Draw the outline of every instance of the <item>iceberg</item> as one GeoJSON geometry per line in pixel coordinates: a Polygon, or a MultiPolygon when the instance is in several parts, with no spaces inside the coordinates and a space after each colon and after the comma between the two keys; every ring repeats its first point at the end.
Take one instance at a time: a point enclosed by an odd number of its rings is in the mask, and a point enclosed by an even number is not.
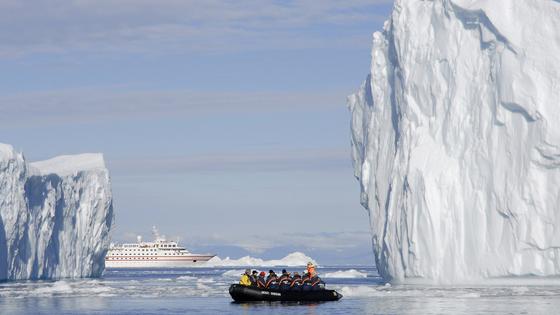
{"type": "Polygon", "coordinates": [[[112,198],[109,175],[101,154],[87,154],[57,157],[46,161],[27,163],[23,155],[15,151],[12,146],[0,143],[0,280],[77,278],[82,277],[96,277],[101,275],[104,269],[104,257],[108,248],[109,234],[113,218],[112,198]]]}
{"type": "Polygon", "coordinates": [[[361,189],[361,203],[369,212],[375,261],[380,274],[386,281],[401,282],[425,281],[435,283],[482,282],[491,278],[518,276],[551,276],[560,274],[560,92],[560,1],[478,0],[396,0],[392,14],[381,32],[374,33],[370,73],[360,89],[347,99],[351,115],[351,139],[354,170],[361,189]]]}
{"type": "Polygon", "coordinates": [[[253,267],[261,267],[284,266],[292,267],[305,266],[308,262],[312,262],[315,265],[317,265],[316,261],[311,258],[303,253],[299,252],[293,252],[280,259],[272,260],[264,260],[260,258],[256,258],[249,256],[245,256],[238,259],[231,259],[228,257],[222,260],[219,256],[214,257],[207,262],[202,265],[205,267],[238,267],[242,266],[253,267]]]}

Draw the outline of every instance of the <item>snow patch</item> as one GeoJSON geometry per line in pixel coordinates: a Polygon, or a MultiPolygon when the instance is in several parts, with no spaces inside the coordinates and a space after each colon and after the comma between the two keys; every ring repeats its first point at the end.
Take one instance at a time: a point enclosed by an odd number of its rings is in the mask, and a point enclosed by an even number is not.
{"type": "Polygon", "coordinates": [[[5,160],[9,159],[13,159],[13,158],[16,153],[14,149],[11,145],[2,143],[0,143],[0,159],[5,160]]]}
{"type": "Polygon", "coordinates": [[[56,174],[62,176],[72,175],[80,171],[96,170],[105,170],[105,165],[103,155],[98,153],[85,153],[87,154],[71,155],[66,155],[60,156],[47,160],[30,163],[30,165],[33,169],[38,171],[40,175],[56,174]]]}

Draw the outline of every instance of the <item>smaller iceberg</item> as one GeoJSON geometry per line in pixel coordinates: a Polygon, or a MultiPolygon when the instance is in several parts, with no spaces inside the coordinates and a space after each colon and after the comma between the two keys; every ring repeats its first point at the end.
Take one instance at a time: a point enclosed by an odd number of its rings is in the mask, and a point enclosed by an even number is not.
{"type": "Polygon", "coordinates": [[[259,258],[255,258],[250,256],[246,256],[238,259],[231,259],[227,256],[224,260],[217,256],[209,260],[204,266],[207,267],[239,267],[243,266],[250,267],[262,267],[285,266],[291,267],[304,266],[309,262],[311,262],[317,265],[316,261],[311,258],[303,253],[299,252],[295,252],[289,254],[283,258],[276,260],[264,260],[259,258]]]}
{"type": "Polygon", "coordinates": [[[100,276],[104,269],[104,259],[109,243],[109,234],[113,218],[112,197],[109,174],[101,154],[88,154],[63,156],[40,162],[28,163],[22,153],[16,152],[12,146],[0,143],[0,280],[49,279],[91,277],[100,276]]]}

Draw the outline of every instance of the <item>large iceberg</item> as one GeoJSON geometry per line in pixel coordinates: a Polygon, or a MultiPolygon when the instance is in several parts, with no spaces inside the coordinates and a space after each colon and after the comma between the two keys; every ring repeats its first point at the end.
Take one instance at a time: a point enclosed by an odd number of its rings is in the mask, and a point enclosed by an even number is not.
{"type": "Polygon", "coordinates": [[[551,0],[528,1],[518,0],[397,0],[390,18],[382,31],[374,34],[370,74],[357,93],[348,97],[351,112],[352,150],[356,176],[361,186],[361,203],[369,211],[373,246],[377,268],[385,280],[398,282],[410,281],[448,282],[479,281],[493,277],[528,275],[560,275],[560,2],[551,0]]]}
{"type": "Polygon", "coordinates": [[[104,268],[104,257],[108,247],[109,233],[113,218],[112,198],[108,171],[105,167],[102,154],[88,154],[58,157],[50,160],[28,164],[21,153],[16,152],[10,145],[0,144],[0,280],[35,279],[50,279],[100,276],[104,268]]]}

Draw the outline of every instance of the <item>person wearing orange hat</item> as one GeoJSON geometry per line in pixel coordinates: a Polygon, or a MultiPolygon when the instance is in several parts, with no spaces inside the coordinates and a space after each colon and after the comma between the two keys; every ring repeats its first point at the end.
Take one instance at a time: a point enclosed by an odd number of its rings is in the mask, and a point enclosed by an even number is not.
{"type": "Polygon", "coordinates": [[[266,273],[263,271],[261,271],[258,276],[257,281],[257,286],[260,288],[266,288],[266,282],[265,277],[266,273]]]}

